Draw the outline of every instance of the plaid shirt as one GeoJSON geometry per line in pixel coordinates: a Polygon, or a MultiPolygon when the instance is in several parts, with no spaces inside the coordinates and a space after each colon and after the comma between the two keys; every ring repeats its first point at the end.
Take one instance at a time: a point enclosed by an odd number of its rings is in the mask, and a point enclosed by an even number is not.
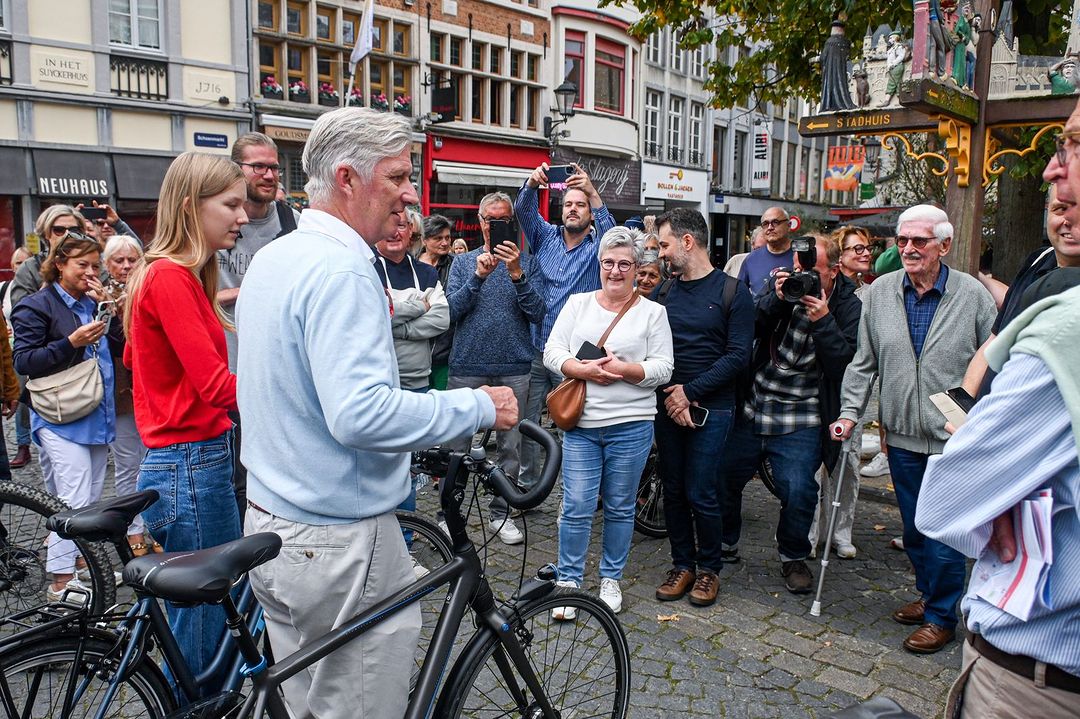
{"type": "Polygon", "coordinates": [[[932,321],[945,290],[948,273],[948,267],[942,263],[938,277],[933,287],[920,298],[917,293],[909,277],[905,274],[902,285],[906,312],[909,331],[915,356],[919,358],[932,321]]]}
{"type": "MultiPolygon", "coordinates": [[[[754,434],[776,436],[820,426],[818,391],[820,372],[817,364],[815,348],[810,332],[811,324],[804,306],[798,304],[793,308],[789,322],[778,346],[770,347],[771,359],[755,373],[753,390],[750,400],[745,404],[744,415],[746,419],[754,421],[754,434]]],[[[760,341],[775,342],[776,334],[760,341]]]]}

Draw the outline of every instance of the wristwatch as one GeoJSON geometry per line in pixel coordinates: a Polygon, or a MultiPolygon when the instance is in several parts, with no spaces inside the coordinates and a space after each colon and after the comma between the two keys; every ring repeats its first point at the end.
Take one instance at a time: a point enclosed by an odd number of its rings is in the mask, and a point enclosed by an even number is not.
{"type": "Polygon", "coordinates": [[[520,277],[516,279],[511,278],[512,283],[517,284],[523,284],[526,280],[526,274],[523,270],[520,277]]]}

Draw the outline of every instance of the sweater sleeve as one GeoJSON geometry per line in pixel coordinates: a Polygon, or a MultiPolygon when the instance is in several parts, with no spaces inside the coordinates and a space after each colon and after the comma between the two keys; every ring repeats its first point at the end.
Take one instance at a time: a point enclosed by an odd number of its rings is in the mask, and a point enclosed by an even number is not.
{"type": "Polygon", "coordinates": [[[236,390],[236,377],[230,372],[226,359],[219,354],[210,331],[199,312],[200,304],[208,302],[197,284],[175,271],[163,271],[155,274],[150,283],[144,286],[141,300],[158,320],[169,343],[199,396],[211,406],[229,411],[237,411],[236,390]]]}
{"type": "Polygon", "coordinates": [[[440,282],[428,294],[429,308],[418,316],[393,327],[394,336],[399,339],[414,340],[431,339],[446,331],[450,324],[450,317],[449,306],[440,282]]]}
{"type": "Polygon", "coordinates": [[[476,275],[469,258],[459,256],[454,260],[450,270],[448,285],[446,292],[450,313],[450,322],[458,322],[474,308],[483,280],[476,275]]]}
{"type": "Polygon", "coordinates": [[[561,375],[563,365],[567,360],[575,358],[576,348],[571,348],[570,344],[572,331],[576,324],[579,312],[582,305],[581,295],[572,295],[563,306],[553,325],[544,349],[544,364],[551,371],[561,375]]]}
{"type": "Polygon", "coordinates": [[[667,318],[666,309],[662,306],[658,306],[659,312],[654,312],[650,318],[648,329],[647,344],[647,353],[645,359],[640,363],[646,376],[636,385],[645,388],[655,388],[667,383],[670,379],[673,369],[673,343],[671,331],[667,318]]]}
{"type": "Polygon", "coordinates": [[[539,275],[539,266],[535,256],[530,254],[526,262],[524,283],[514,283],[514,287],[517,292],[516,302],[519,308],[531,324],[542,324],[546,309],[544,301],[538,290],[541,281],[539,275]]]}

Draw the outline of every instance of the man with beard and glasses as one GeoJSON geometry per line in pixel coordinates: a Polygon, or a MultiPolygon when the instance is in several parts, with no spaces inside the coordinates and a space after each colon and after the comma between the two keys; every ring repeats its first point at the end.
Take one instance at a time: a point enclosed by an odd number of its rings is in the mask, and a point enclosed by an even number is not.
{"type": "MultiPolygon", "coordinates": [[[[572,165],[575,171],[567,180],[562,200],[562,225],[549,224],[539,213],[538,188],[548,183],[548,163],[543,163],[535,169],[519,192],[515,205],[515,212],[528,244],[530,253],[536,258],[540,276],[538,287],[546,307],[542,322],[532,325],[532,340],[535,352],[531,367],[526,418],[539,422],[548,392],[562,380],[543,365],[543,354],[547,338],[555,321],[570,295],[598,290],[601,286],[598,259],[599,239],[616,223],[584,170],[578,165],[572,165]]],[[[535,484],[542,461],[539,445],[523,437],[519,483],[527,489],[535,484]]]]}

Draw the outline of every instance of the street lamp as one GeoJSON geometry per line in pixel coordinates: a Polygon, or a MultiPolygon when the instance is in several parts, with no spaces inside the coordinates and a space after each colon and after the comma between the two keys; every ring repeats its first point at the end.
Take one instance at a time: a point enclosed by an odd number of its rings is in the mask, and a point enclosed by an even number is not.
{"type": "Polygon", "coordinates": [[[877,136],[870,135],[860,138],[865,152],[864,167],[870,170],[869,176],[864,169],[863,180],[864,183],[872,183],[877,181],[879,165],[878,165],[881,149],[881,143],[877,136]]]}
{"type": "Polygon", "coordinates": [[[557,133],[556,129],[574,115],[574,109],[577,99],[578,88],[574,83],[564,82],[554,90],[557,105],[556,110],[562,119],[557,121],[549,116],[544,118],[544,137],[548,139],[553,147],[557,142],[558,138],[567,134],[566,129],[557,133]]]}

